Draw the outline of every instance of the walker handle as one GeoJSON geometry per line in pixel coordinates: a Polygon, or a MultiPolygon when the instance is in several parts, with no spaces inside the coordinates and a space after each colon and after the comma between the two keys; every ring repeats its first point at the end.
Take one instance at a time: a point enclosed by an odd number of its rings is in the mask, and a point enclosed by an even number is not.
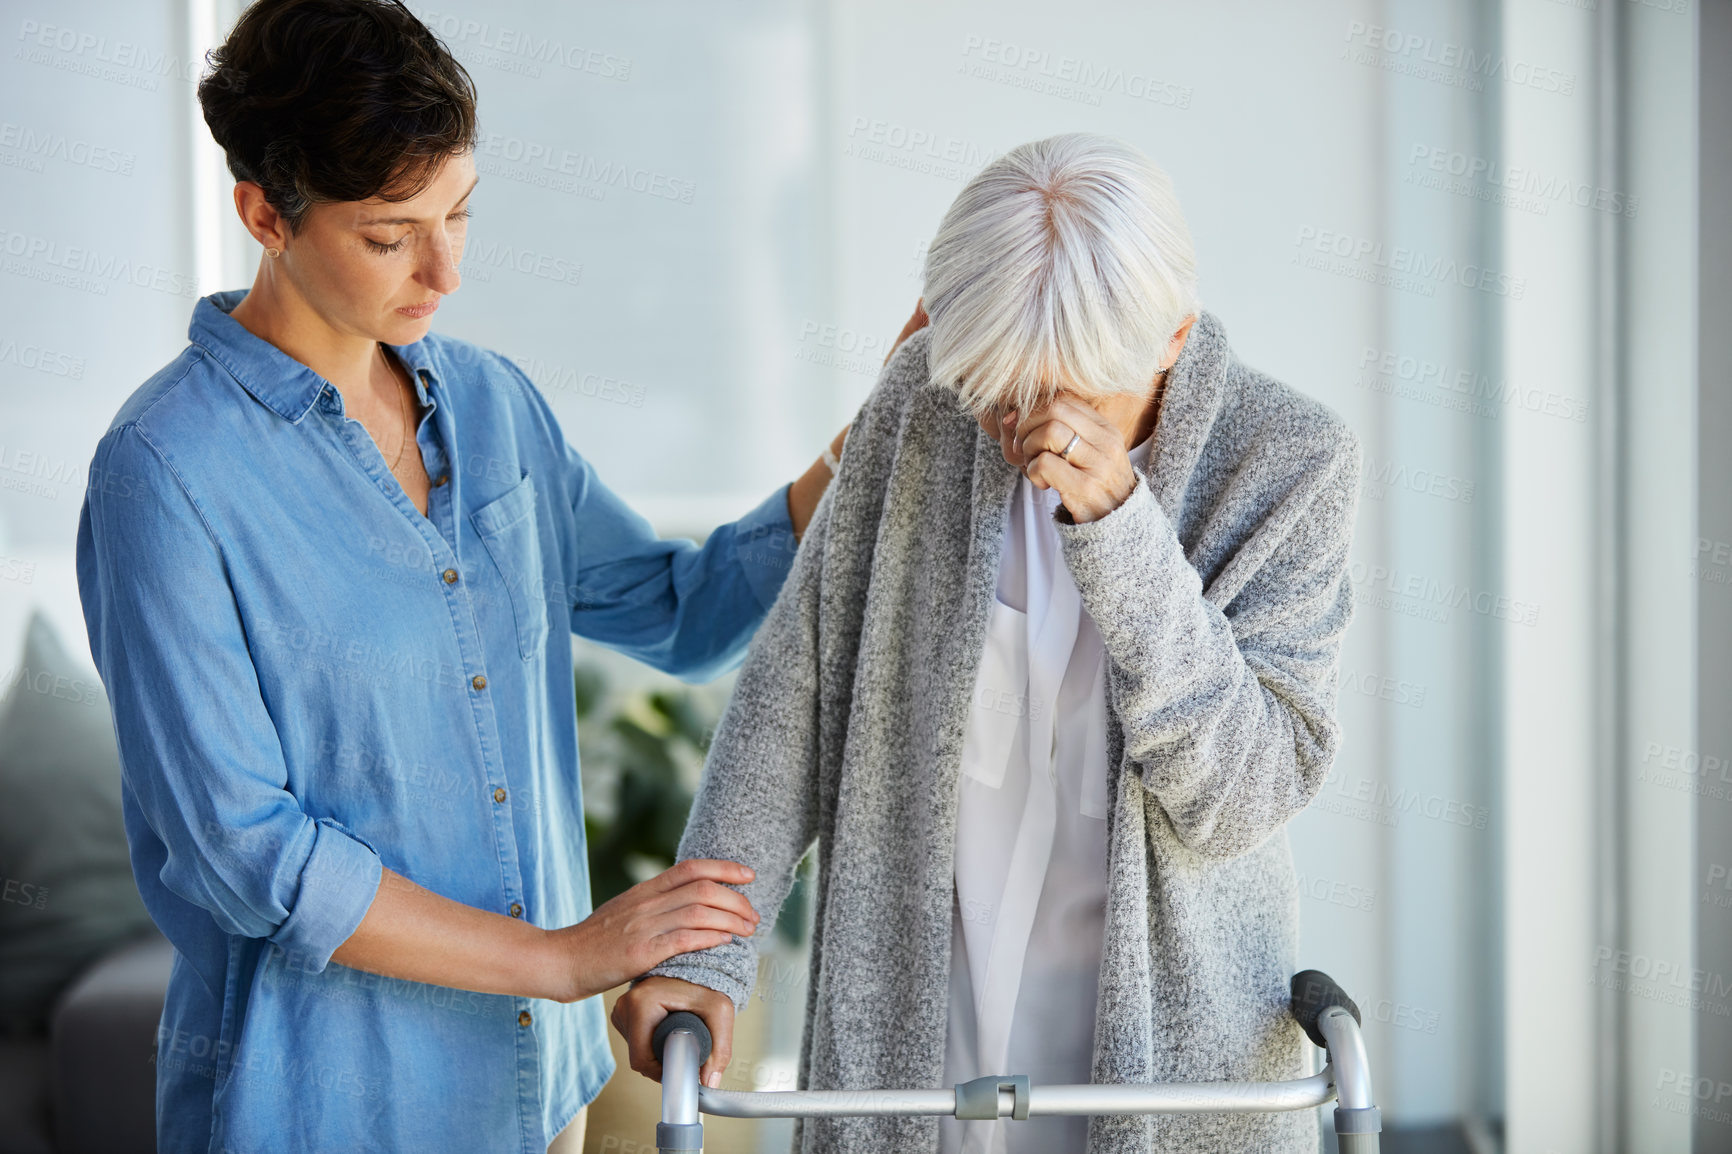
{"type": "Polygon", "coordinates": [[[661,1021],[652,1034],[652,1052],[658,1064],[662,1061],[664,1047],[667,1037],[676,1030],[683,1029],[695,1035],[700,1051],[699,1066],[708,1061],[712,1047],[712,1037],[706,1025],[698,1015],[687,1011],[674,1011],[661,1021]]]}
{"type": "Polygon", "coordinates": [[[1327,1049],[1328,1045],[1318,1025],[1319,1016],[1331,1006],[1339,1006],[1348,1012],[1356,1022],[1362,1023],[1360,1010],[1348,995],[1332,978],[1318,970],[1305,970],[1294,975],[1291,980],[1291,1011],[1306,1034],[1314,1044],[1327,1049]]]}

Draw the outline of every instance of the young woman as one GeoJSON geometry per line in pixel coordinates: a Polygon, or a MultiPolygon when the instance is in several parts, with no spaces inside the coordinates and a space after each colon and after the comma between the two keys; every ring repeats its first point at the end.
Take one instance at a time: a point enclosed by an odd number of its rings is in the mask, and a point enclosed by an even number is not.
{"type": "MultiPolygon", "coordinates": [[[[742,890],[767,917],[737,941],[668,960],[615,1004],[635,1069],[656,1076],[649,1032],[672,1009],[696,1010],[716,1035],[708,1078],[727,1066],[732,1018],[756,980],[755,941],[769,931],[803,853],[817,840],[819,869],[801,1085],[817,1089],[917,1088],[1022,1073],[1039,1083],[1271,1080],[1303,1076],[1306,1049],[1289,1009],[1298,893],[1283,826],[1320,790],[1338,744],[1335,662],[1353,604],[1347,569],[1359,469],[1357,438],[1326,408],[1236,360],[1219,320],[1199,308],[1190,236],[1167,178],[1137,150],[1107,138],[1071,134],[1023,145],[988,166],[957,196],[928,252],[924,298],[932,323],[895,354],[853,426],[837,482],[821,501],[793,572],[751,650],[714,743],[680,854],[742,861],[757,872],[742,890]]],[[[1314,1153],[1320,1136],[1314,1114],[968,1121],[883,1117],[804,1121],[796,1147],[810,1154],[875,1154],[880,1151],[1314,1153]]]]}
{"type": "Polygon", "coordinates": [[[751,872],[728,861],[687,861],[591,912],[586,869],[568,630],[686,678],[707,678],[734,665],[775,596],[830,470],[822,462],[704,543],[659,540],[566,442],[548,404],[509,359],[429,331],[441,299],[455,290],[474,177],[475,93],[467,75],[432,34],[396,0],[263,0],[244,13],[198,89],[206,119],[236,178],[234,206],[265,252],[251,290],[215,294],[196,304],[187,349],[128,399],[96,451],[78,539],[78,576],[93,651],[113,702],[133,863],[145,904],[178,951],[157,1050],[159,1148],[166,1151],[365,1150],[534,1152],[582,1148],[582,1111],[613,1071],[598,994],[677,952],[730,940],[758,919],[732,884],[751,872]]]}

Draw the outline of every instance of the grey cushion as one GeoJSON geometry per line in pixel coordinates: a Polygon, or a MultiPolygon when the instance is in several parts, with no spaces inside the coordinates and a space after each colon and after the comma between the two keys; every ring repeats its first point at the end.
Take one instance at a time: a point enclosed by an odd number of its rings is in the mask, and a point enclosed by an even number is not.
{"type": "Polygon", "coordinates": [[[52,1020],[53,1124],[57,1154],[146,1154],[155,1149],[155,1043],[173,959],[173,949],[166,939],[155,932],[106,957],[81,976],[59,1001],[52,1020]]]}
{"type": "Polygon", "coordinates": [[[30,621],[21,665],[3,674],[0,690],[8,694],[0,714],[0,874],[0,1032],[15,1036],[43,1031],[55,997],[97,959],[152,928],[132,877],[121,813],[119,764],[108,704],[97,677],[70,658],[47,620],[39,612],[30,621]]]}
{"type": "Polygon", "coordinates": [[[36,1039],[0,1038],[0,1154],[50,1154],[48,1106],[49,1098],[47,1083],[49,1063],[49,1048],[46,1040],[36,1039]]]}

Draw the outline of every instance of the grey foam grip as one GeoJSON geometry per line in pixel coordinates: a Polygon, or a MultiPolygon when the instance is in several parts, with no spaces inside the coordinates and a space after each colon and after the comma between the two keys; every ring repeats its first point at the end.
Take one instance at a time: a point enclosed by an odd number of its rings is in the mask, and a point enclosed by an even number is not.
{"type": "Polygon", "coordinates": [[[1318,1027],[1318,1018],[1329,1006],[1339,1006],[1348,1011],[1354,1019],[1362,1024],[1361,1014],[1357,1006],[1341,987],[1329,976],[1318,970],[1305,970],[1294,975],[1290,983],[1292,1013],[1310,1040],[1319,1047],[1326,1047],[1327,1043],[1318,1027]]]}
{"type": "Polygon", "coordinates": [[[711,1054],[712,1044],[711,1034],[703,1020],[695,1014],[687,1011],[676,1011],[671,1013],[659,1023],[652,1035],[652,1052],[657,1062],[661,1062],[666,1039],[675,1029],[687,1029],[696,1036],[700,1051],[699,1064],[706,1062],[711,1054]]]}

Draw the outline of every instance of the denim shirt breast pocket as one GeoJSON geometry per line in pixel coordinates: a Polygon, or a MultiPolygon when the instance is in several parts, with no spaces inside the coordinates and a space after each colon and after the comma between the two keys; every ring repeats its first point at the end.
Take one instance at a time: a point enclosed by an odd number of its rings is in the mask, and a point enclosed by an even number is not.
{"type": "Polygon", "coordinates": [[[522,658],[528,661],[541,653],[545,646],[548,628],[544,570],[538,527],[536,492],[531,474],[524,473],[518,485],[471,514],[471,521],[493,561],[508,594],[522,658]]]}

